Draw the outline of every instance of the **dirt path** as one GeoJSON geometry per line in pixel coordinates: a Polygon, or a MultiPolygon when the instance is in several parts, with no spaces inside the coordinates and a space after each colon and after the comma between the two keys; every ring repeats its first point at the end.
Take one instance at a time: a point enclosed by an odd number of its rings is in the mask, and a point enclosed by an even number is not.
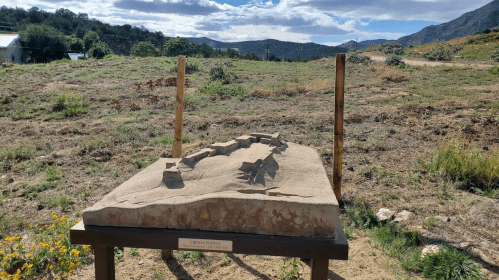
{"type": "MultiPolygon", "coordinates": [[[[407,64],[415,66],[423,66],[425,65],[434,67],[443,65],[452,66],[462,67],[471,66],[480,68],[487,69],[495,66],[489,64],[467,63],[445,62],[433,61],[421,60],[413,58],[405,57],[403,57],[404,62],[407,64]]],[[[378,55],[367,52],[366,52],[362,55],[366,55],[371,57],[371,60],[376,61],[385,61],[386,57],[387,56],[378,55]]]]}

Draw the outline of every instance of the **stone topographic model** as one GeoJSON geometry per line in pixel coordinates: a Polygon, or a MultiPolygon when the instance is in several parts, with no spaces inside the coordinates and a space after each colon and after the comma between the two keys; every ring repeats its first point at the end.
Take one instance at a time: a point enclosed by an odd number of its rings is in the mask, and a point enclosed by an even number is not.
{"type": "Polygon", "coordinates": [[[338,204],[317,151],[312,148],[292,143],[281,143],[278,133],[272,134],[253,133],[225,143],[214,143],[211,147],[183,158],[162,158],[157,161],[118,187],[94,205],[83,212],[84,225],[153,228],[186,229],[274,235],[333,238],[338,223],[338,204]]]}

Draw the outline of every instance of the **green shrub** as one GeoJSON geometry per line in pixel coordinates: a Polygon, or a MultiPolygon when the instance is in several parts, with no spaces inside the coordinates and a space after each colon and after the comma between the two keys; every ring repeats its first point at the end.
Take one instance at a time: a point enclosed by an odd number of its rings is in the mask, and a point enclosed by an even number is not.
{"type": "Polygon", "coordinates": [[[238,97],[242,97],[248,93],[245,87],[241,85],[238,85],[224,86],[222,82],[218,81],[209,84],[203,87],[199,90],[199,93],[209,95],[222,95],[238,97]]]}
{"type": "Polygon", "coordinates": [[[131,48],[130,54],[131,56],[142,57],[146,57],[150,56],[154,57],[158,57],[160,54],[157,48],[153,45],[151,41],[146,41],[148,42],[141,42],[135,45],[131,48]]]}
{"type": "Polygon", "coordinates": [[[78,115],[76,114],[86,113],[85,106],[86,108],[86,104],[83,96],[77,93],[69,92],[60,93],[54,101],[52,108],[53,113],[47,116],[43,117],[43,120],[58,119],[62,119],[74,116],[78,115]]]}
{"type": "Polygon", "coordinates": [[[480,268],[470,255],[467,253],[459,251],[451,247],[441,247],[438,253],[434,254],[427,254],[420,262],[419,267],[425,277],[431,279],[475,279],[479,280],[483,278],[480,272],[480,268]]]}
{"type": "Polygon", "coordinates": [[[495,67],[493,67],[489,68],[489,72],[493,74],[499,74],[499,66],[495,67]]]}
{"type": "Polygon", "coordinates": [[[446,61],[450,61],[452,58],[453,52],[451,49],[447,49],[445,45],[441,43],[436,46],[430,51],[426,53],[423,54],[423,57],[429,60],[446,61]]]}
{"type": "Polygon", "coordinates": [[[220,62],[219,62],[215,64],[215,66],[210,69],[209,73],[210,77],[210,81],[221,81],[223,85],[224,84],[228,84],[232,82],[232,81],[238,77],[235,74],[228,71],[227,66],[220,62]]]}
{"type": "Polygon", "coordinates": [[[45,166],[46,172],[46,180],[50,182],[51,181],[55,181],[60,179],[61,177],[62,179],[63,174],[59,166],[53,166],[47,165],[45,166]]]}
{"type": "Polygon", "coordinates": [[[393,54],[389,56],[388,56],[385,61],[385,64],[391,66],[397,66],[404,63],[402,59],[399,55],[393,54]]]}
{"type": "Polygon", "coordinates": [[[346,61],[349,62],[359,64],[363,64],[367,65],[371,63],[371,59],[369,56],[365,56],[359,53],[355,52],[352,52],[347,54],[346,61]]]}
{"type": "Polygon", "coordinates": [[[438,176],[448,180],[460,182],[465,186],[469,188],[478,188],[484,190],[499,189],[499,151],[489,155],[481,153],[478,149],[460,144],[456,141],[446,143],[440,143],[436,149],[430,157],[429,161],[421,163],[424,168],[438,176]]]}
{"type": "Polygon", "coordinates": [[[491,54],[490,57],[493,61],[499,62],[499,50],[497,50],[491,54]]]}
{"type": "Polygon", "coordinates": [[[101,59],[105,57],[107,55],[112,54],[112,52],[107,43],[103,42],[96,42],[98,43],[94,43],[90,49],[88,51],[88,56],[91,58],[101,59]]]}
{"type": "Polygon", "coordinates": [[[404,48],[400,44],[392,42],[387,42],[380,45],[379,44],[378,50],[384,53],[385,54],[391,54],[402,55],[404,50],[404,48]]]}
{"type": "Polygon", "coordinates": [[[370,228],[375,227],[381,224],[374,212],[369,206],[366,199],[355,199],[345,205],[345,212],[349,219],[350,225],[362,228],[370,228]]]}

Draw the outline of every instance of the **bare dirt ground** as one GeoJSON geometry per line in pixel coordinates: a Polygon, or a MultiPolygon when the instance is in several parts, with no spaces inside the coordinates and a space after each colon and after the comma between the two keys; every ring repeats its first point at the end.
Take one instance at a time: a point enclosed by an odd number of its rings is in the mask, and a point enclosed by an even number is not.
{"type": "MultiPolygon", "coordinates": [[[[3,160],[0,172],[1,238],[15,234],[31,236],[26,225],[50,221],[51,211],[81,219],[81,212],[159,157],[171,157],[171,139],[174,129],[174,88],[161,86],[151,91],[133,89],[134,83],[173,74],[164,71],[173,64],[157,59],[124,59],[91,61],[81,63],[53,64],[1,70],[0,80],[7,85],[0,90],[0,145],[2,152],[20,147],[26,148],[26,154],[14,160],[3,160]],[[46,118],[55,112],[58,96],[82,96],[85,112],[60,119],[46,118]],[[63,175],[51,188],[29,194],[29,186],[47,181],[46,165],[59,167],[63,175]],[[69,198],[69,203],[52,203],[51,198],[69,198]]],[[[471,252],[491,280],[499,278],[499,203],[496,196],[487,198],[480,190],[467,189],[457,184],[448,184],[432,177],[416,162],[427,158],[441,141],[458,140],[476,147],[485,155],[499,150],[499,84],[497,76],[484,69],[460,67],[445,69],[423,66],[402,70],[381,65],[364,66],[347,64],[347,76],[345,100],[343,199],[365,198],[374,210],[384,207],[397,211],[408,210],[416,214],[414,218],[401,224],[404,228],[420,230],[427,243],[445,244],[471,252]],[[450,217],[450,221],[427,225],[424,220],[435,215],[450,217]]],[[[187,76],[193,81],[185,95],[189,105],[185,111],[184,132],[188,139],[183,148],[184,154],[195,152],[215,142],[222,142],[251,132],[282,133],[282,139],[316,148],[322,159],[328,176],[332,178],[333,120],[334,57],[306,63],[284,63],[235,61],[231,70],[239,75],[236,83],[247,87],[250,93],[243,96],[205,95],[198,92],[208,81],[208,72],[215,60],[197,60],[201,70],[187,76]]],[[[284,258],[260,256],[229,255],[230,263],[222,266],[223,254],[207,253],[200,261],[182,260],[161,261],[159,251],[142,249],[134,257],[130,248],[126,248],[123,259],[117,265],[117,279],[277,279],[284,258]]],[[[369,242],[363,231],[352,229],[356,238],[349,240],[351,246],[350,261],[330,261],[330,279],[389,279],[412,278],[416,276],[404,271],[397,260],[389,257],[369,242]]],[[[92,279],[93,267],[93,262],[82,267],[72,279],[92,279]]],[[[301,270],[306,280],[310,269],[305,262],[301,270]]]]}
{"type": "MultiPolygon", "coordinates": [[[[487,69],[494,66],[494,65],[479,63],[471,63],[449,62],[429,61],[427,60],[404,57],[403,59],[405,63],[410,65],[417,66],[440,66],[445,65],[445,66],[468,67],[475,67],[480,68],[487,69]]],[[[383,62],[386,60],[386,56],[374,54],[375,53],[366,52],[362,54],[371,57],[372,61],[383,62]]]]}

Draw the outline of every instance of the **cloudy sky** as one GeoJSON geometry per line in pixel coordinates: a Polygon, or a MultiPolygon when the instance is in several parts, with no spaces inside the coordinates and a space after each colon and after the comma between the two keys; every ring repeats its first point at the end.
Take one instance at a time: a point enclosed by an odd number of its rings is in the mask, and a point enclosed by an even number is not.
{"type": "Polygon", "coordinates": [[[238,0],[234,1],[222,0],[83,0],[76,1],[63,0],[9,0],[4,5],[28,9],[33,6],[51,12],[63,7],[77,13],[86,13],[92,18],[115,25],[129,24],[133,26],[144,26],[151,31],[162,31],[166,36],[207,37],[215,40],[231,42],[238,41],[270,39],[298,42],[311,42],[329,45],[337,45],[349,40],[394,39],[416,32],[427,26],[439,24],[456,18],[465,13],[487,5],[491,0],[323,0],[238,0]]]}

